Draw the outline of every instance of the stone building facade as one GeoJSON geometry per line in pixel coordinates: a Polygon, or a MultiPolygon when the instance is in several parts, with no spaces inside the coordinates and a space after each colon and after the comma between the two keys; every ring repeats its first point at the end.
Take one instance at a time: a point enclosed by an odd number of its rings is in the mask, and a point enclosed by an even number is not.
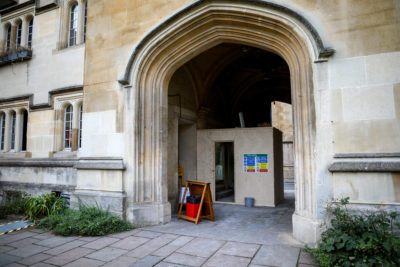
{"type": "Polygon", "coordinates": [[[282,101],[292,105],[294,169],[296,207],[293,216],[293,235],[304,243],[317,241],[327,200],[347,196],[355,208],[373,208],[400,209],[400,4],[398,0],[366,1],[251,0],[177,0],[173,1],[71,0],[1,0],[0,57],[0,186],[1,192],[9,190],[24,190],[34,194],[53,191],[70,192],[73,206],[79,199],[91,203],[96,202],[138,225],[166,223],[171,219],[171,207],[177,188],[177,165],[185,165],[186,178],[198,179],[196,133],[197,129],[233,128],[239,126],[237,113],[244,111],[246,128],[271,123],[271,101],[282,101]]]}

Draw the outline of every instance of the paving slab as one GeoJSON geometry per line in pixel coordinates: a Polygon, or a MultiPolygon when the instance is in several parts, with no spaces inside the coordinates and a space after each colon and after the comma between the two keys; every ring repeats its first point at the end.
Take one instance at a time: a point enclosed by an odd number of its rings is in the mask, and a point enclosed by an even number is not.
{"type": "Polygon", "coordinates": [[[219,249],[217,253],[228,255],[244,257],[248,257],[252,258],[261,246],[257,244],[251,244],[236,242],[228,242],[220,249],[219,249]]]}
{"type": "Polygon", "coordinates": [[[36,235],[32,236],[37,239],[44,240],[54,237],[54,236],[49,230],[48,232],[40,233],[41,234],[36,233],[36,235]]]}
{"type": "Polygon", "coordinates": [[[156,265],[154,266],[157,267],[188,267],[190,266],[177,264],[165,262],[161,262],[156,265]]]}
{"type": "Polygon", "coordinates": [[[79,236],[78,240],[86,242],[92,242],[102,237],[98,236],[79,236]]]}
{"type": "Polygon", "coordinates": [[[144,258],[139,260],[130,267],[150,267],[154,266],[158,263],[163,259],[162,257],[154,256],[148,256],[144,258]]]}
{"type": "Polygon", "coordinates": [[[169,233],[188,236],[246,243],[273,245],[286,245],[290,246],[303,247],[303,244],[293,238],[292,231],[291,218],[294,212],[294,194],[287,195],[285,192],[285,200],[276,207],[258,207],[248,208],[240,205],[218,204],[213,205],[215,216],[215,221],[204,220],[197,225],[183,220],[178,220],[175,213],[170,223],[162,225],[144,227],[145,230],[158,232],[169,233]]]}
{"type": "Polygon", "coordinates": [[[41,253],[33,255],[32,256],[21,259],[18,263],[29,266],[40,262],[48,259],[53,256],[47,254],[41,253]]]}
{"type": "Polygon", "coordinates": [[[7,245],[10,243],[20,240],[37,235],[37,234],[32,232],[26,231],[20,230],[22,231],[15,231],[17,232],[7,234],[4,238],[0,239],[0,245],[7,245]]]}
{"type": "Polygon", "coordinates": [[[177,236],[175,235],[164,234],[160,236],[151,240],[144,244],[138,247],[128,254],[127,255],[131,257],[138,258],[140,259],[145,257],[155,251],[177,238],[177,236]]]}
{"type": "Polygon", "coordinates": [[[36,264],[35,264],[30,267],[54,267],[54,265],[41,262],[36,264]]]}
{"type": "Polygon", "coordinates": [[[190,241],[194,239],[193,237],[183,236],[181,236],[179,237],[168,244],[153,252],[152,255],[163,257],[166,257],[171,254],[178,249],[186,244],[190,241]]]}
{"type": "Polygon", "coordinates": [[[35,227],[31,228],[30,227],[28,231],[40,234],[43,233],[50,232],[52,232],[46,229],[43,229],[35,227]]]}
{"type": "Polygon", "coordinates": [[[9,267],[24,267],[26,266],[18,263],[13,262],[15,263],[13,263],[6,266],[9,267]]]}
{"type": "Polygon", "coordinates": [[[32,244],[40,241],[40,240],[33,237],[29,237],[27,238],[13,242],[8,244],[8,246],[11,246],[15,248],[20,248],[28,245],[32,245],[32,244]]]}
{"type": "Polygon", "coordinates": [[[102,237],[98,239],[94,240],[96,241],[89,242],[88,244],[81,246],[85,248],[96,249],[96,250],[101,249],[116,242],[120,240],[120,239],[108,237],[102,237]]]}
{"type": "Polygon", "coordinates": [[[88,243],[79,240],[75,240],[70,242],[69,242],[62,245],[46,251],[46,254],[53,255],[53,256],[58,255],[65,252],[77,247],[81,246],[88,243]]]}
{"type": "Polygon", "coordinates": [[[140,231],[134,234],[136,236],[148,238],[155,238],[161,235],[162,235],[162,233],[151,231],[142,231],[144,230],[140,231]]]}
{"type": "Polygon", "coordinates": [[[47,247],[31,244],[32,245],[27,245],[27,246],[15,249],[16,250],[8,251],[7,254],[8,254],[21,257],[23,258],[31,256],[42,252],[48,250],[48,248],[47,247]]]}
{"type": "Polygon", "coordinates": [[[80,248],[75,248],[71,250],[50,258],[43,263],[46,263],[61,266],[63,266],[82,257],[86,256],[86,255],[95,252],[92,249],[79,247],[80,248]]]}
{"type": "Polygon", "coordinates": [[[125,256],[121,256],[109,262],[102,266],[106,267],[110,267],[119,266],[123,267],[126,266],[130,266],[138,261],[138,259],[130,257],[125,256]]]}
{"type": "Polygon", "coordinates": [[[119,238],[125,238],[133,235],[141,231],[140,229],[136,229],[128,231],[112,234],[108,235],[108,237],[119,238]]]}
{"type": "Polygon", "coordinates": [[[101,266],[105,263],[104,262],[92,259],[85,258],[81,258],[77,260],[70,263],[66,265],[64,266],[66,267],[94,267],[101,266]]]}
{"type": "Polygon", "coordinates": [[[7,254],[1,253],[0,254],[0,266],[5,266],[12,263],[17,261],[21,259],[21,257],[19,257],[7,254]]]}
{"type": "Polygon", "coordinates": [[[294,267],[296,266],[299,257],[300,249],[298,248],[280,245],[263,245],[257,253],[251,263],[254,264],[264,265],[271,266],[294,267]]]}
{"type": "Polygon", "coordinates": [[[13,247],[7,246],[3,245],[5,246],[0,246],[0,253],[8,252],[8,251],[16,249],[13,247]]]}
{"type": "Polygon", "coordinates": [[[51,248],[53,248],[77,239],[78,238],[74,236],[70,237],[57,236],[53,236],[53,237],[46,239],[40,241],[35,243],[36,245],[45,246],[51,248]]]}
{"type": "Polygon", "coordinates": [[[106,262],[111,261],[117,258],[122,255],[126,254],[129,251],[121,249],[112,247],[107,247],[92,253],[88,255],[85,256],[88,258],[94,259],[96,260],[100,260],[106,262]]]}
{"type": "Polygon", "coordinates": [[[221,247],[225,244],[225,241],[216,240],[201,238],[195,238],[195,239],[191,241],[184,246],[177,250],[177,252],[190,255],[204,257],[209,257],[213,254],[221,247]]]}
{"type": "Polygon", "coordinates": [[[165,262],[179,264],[184,265],[198,267],[196,266],[201,266],[207,259],[208,258],[197,256],[178,253],[177,252],[172,254],[163,261],[165,262]]]}
{"type": "Polygon", "coordinates": [[[132,236],[130,236],[126,238],[112,244],[111,246],[114,247],[122,249],[131,250],[132,250],[151,240],[152,239],[147,238],[132,236]]]}
{"type": "Polygon", "coordinates": [[[218,254],[213,256],[203,265],[201,266],[208,267],[216,267],[214,266],[223,267],[247,267],[251,260],[251,258],[241,257],[234,256],[221,254],[218,254]]]}
{"type": "Polygon", "coordinates": [[[318,265],[318,264],[314,259],[311,254],[303,250],[301,250],[299,259],[299,263],[303,264],[314,265],[318,265]]]}

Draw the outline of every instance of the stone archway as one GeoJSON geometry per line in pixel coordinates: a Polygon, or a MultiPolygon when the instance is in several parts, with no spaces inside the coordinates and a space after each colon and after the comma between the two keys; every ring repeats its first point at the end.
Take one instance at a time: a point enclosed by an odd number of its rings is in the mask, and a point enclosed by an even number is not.
{"type": "Polygon", "coordinates": [[[167,199],[167,117],[168,109],[167,96],[169,79],[177,69],[192,58],[210,48],[224,42],[248,45],[269,51],[279,55],[287,62],[291,74],[292,100],[294,112],[295,150],[296,205],[293,217],[293,233],[296,239],[306,242],[314,242],[318,239],[317,206],[315,187],[316,180],[314,172],[315,117],[312,76],[312,64],[316,61],[323,61],[333,54],[333,50],[325,49],[316,31],[303,17],[284,7],[267,2],[254,0],[255,1],[199,1],[180,11],[148,34],[136,47],[130,59],[124,76],[120,81],[129,92],[126,119],[128,144],[126,154],[131,156],[126,160],[129,166],[126,173],[131,185],[135,187],[135,196],[128,196],[127,217],[142,224],[154,224],[168,222],[170,218],[170,206],[167,199]]]}

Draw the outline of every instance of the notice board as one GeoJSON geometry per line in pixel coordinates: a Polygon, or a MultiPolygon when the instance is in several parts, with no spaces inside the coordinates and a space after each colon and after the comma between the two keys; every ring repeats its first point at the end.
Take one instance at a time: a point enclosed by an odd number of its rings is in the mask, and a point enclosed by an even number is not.
{"type": "Polygon", "coordinates": [[[268,154],[244,154],[243,157],[243,172],[246,173],[264,173],[268,172],[268,154]]]}

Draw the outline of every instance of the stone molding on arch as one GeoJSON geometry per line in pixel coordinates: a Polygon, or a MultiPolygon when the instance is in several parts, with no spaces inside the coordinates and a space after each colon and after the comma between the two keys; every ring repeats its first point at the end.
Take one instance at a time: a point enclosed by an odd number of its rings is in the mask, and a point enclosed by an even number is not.
{"type": "MultiPolygon", "coordinates": [[[[325,47],[321,38],[317,31],[308,20],[293,10],[281,5],[261,0],[231,0],[232,3],[243,3],[256,6],[275,11],[279,11],[296,20],[308,30],[316,45],[318,54],[315,62],[321,62],[328,61],[326,60],[336,52],[333,48],[325,47]]],[[[199,0],[180,10],[167,19],[162,23],[158,25],[144,36],[139,43],[135,46],[125,69],[124,76],[118,81],[123,85],[129,84],[131,69],[131,67],[140,49],[155,36],[165,28],[171,25],[200,6],[209,3],[218,2],[222,2],[224,1],[206,0],[199,0]]]]}
{"type": "Polygon", "coordinates": [[[125,119],[128,144],[126,150],[128,168],[125,175],[131,179],[130,184],[135,186],[134,196],[128,197],[127,216],[129,220],[136,220],[138,224],[151,224],[164,223],[170,221],[170,208],[167,198],[167,121],[168,107],[167,96],[169,80],[177,69],[191,59],[212,47],[225,42],[252,46],[278,54],[287,62],[291,74],[292,100],[294,112],[296,184],[296,208],[293,217],[293,233],[296,238],[307,243],[317,242],[319,230],[317,218],[316,184],[314,170],[315,127],[316,129],[312,73],[312,63],[321,60],[333,54],[333,50],[325,48],[314,28],[299,15],[284,7],[263,1],[238,1],[199,1],[182,10],[157,27],[137,45],[128,63],[124,78],[119,81],[128,91],[128,102],[125,119]]]}

